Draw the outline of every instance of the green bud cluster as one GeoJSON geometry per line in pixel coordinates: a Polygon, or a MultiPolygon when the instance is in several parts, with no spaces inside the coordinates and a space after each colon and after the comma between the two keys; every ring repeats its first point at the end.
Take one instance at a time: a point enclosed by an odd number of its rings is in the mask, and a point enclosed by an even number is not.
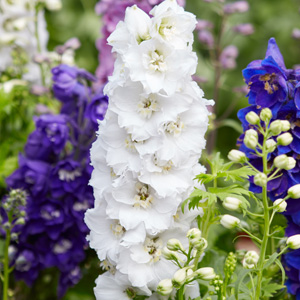
{"type": "Polygon", "coordinates": [[[230,252],[227,257],[225,261],[224,269],[224,273],[230,278],[233,274],[235,270],[237,262],[237,259],[236,254],[235,254],[232,252],[230,252]]]}
{"type": "Polygon", "coordinates": [[[220,276],[218,275],[216,275],[214,279],[210,281],[210,285],[213,286],[215,291],[210,291],[209,294],[211,295],[215,295],[219,294],[219,293],[222,289],[223,283],[224,283],[220,276]]]}

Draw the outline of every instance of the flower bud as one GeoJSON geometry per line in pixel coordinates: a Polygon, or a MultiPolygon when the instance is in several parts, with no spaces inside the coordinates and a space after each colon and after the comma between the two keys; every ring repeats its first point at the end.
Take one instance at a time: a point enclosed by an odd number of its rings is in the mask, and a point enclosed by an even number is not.
{"type": "Polygon", "coordinates": [[[228,159],[234,162],[242,163],[246,161],[247,159],[245,153],[241,151],[233,149],[233,150],[230,151],[228,155],[228,159]]]}
{"type": "Polygon", "coordinates": [[[259,124],[260,120],[258,115],[253,111],[249,111],[251,112],[247,113],[246,117],[245,117],[248,123],[254,125],[255,125],[259,124]]]}
{"type": "Polygon", "coordinates": [[[226,4],[224,7],[224,12],[225,14],[242,13],[248,11],[249,7],[249,5],[247,1],[237,1],[235,2],[226,4]]]}
{"type": "Polygon", "coordinates": [[[277,206],[274,209],[279,212],[283,212],[285,211],[287,206],[287,202],[282,199],[278,199],[274,201],[274,206],[277,206]]]}
{"type": "Polygon", "coordinates": [[[203,29],[205,30],[200,30],[198,34],[198,37],[199,41],[206,45],[209,48],[213,48],[214,44],[214,38],[210,31],[203,29]]]}
{"type": "Polygon", "coordinates": [[[201,230],[200,230],[197,228],[194,228],[190,229],[187,233],[187,238],[190,239],[201,238],[201,230]]]}
{"type": "Polygon", "coordinates": [[[272,117],[272,112],[269,108],[265,108],[261,110],[260,116],[261,120],[265,122],[266,123],[270,121],[272,117]]]}
{"type": "Polygon", "coordinates": [[[290,170],[294,168],[296,165],[296,160],[292,157],[288,157],[288,164],[286,170],[290,170]]]}
{"type": "Polygon", "coordinates": [[[286,120],[281,120],[282,127],[282,131],[284,131],[284,132],[289,130],[291,127],[290,126],[290,122],[286,120]]]}
{"type": "Polygon", "coordinates": [[[293,140],[293,138],[291,134],[287,132],[285,133],[284,133],[277,137],[277,143],[280,145],[286,146],[290,144],[293,140]]]}
{"type": "Polygon", "coordinates": [[[266,185],[267,183],[267,175],[263,173],[259,173],[255,175],[254,178],[254,182],[256,185],[261,186],[261,187],[266,185]]]}
{"type": "Polygon", "coordinates": [[[157,287],[157,292],[162,295],[165,296],[169,295],[172,292],[173,288],[172,282],[171,279],[164,279],[160,281],[157,287]]]}
{"type": "Polygon", "coordinates": [[[210,280],[214,279],[216,275],[213,268],[209,267],[203,267],[205,268],[201,268],[195,271],[195,275],[199,276],[201,278],[199,279],[206,280],[210,280]]]}
{"type": "Polygon", "coordinates": [[[300,184],[296,184],[298,185],[295,185],[289,188],[288,191],[288,196],[291,198],[295,199],[300,198],[300,184]]]}
{"type": "Polygon", "coordinates": [[[282,131],[282,126],[283,128],[281,121],[282,120],[277,120],[273,121],[270,125],[270,130],[272,134],[273,135],[275,136],[280,134],[282,131]]]}
{"type": "Polygon", "coordinates": [[[237,199],[239,198],[231,197],[226,197],[222,204],[224,208],[225,208],[231,211],[239,211],[240,209],[241,204],[242,204],[241,200],[237,199]]]}
{"type": "Polygon", "coordinates": [[[278,156],[274,159],[274,164],[276,168],[282,169],[286,169],[288,166],[288,159],[287,155],[283,154],[278,156]]]}
{"type": "Polygon", "coordinates": [[[180,260],[180,259],[177,253],[174,251],[169,250],[167,247],[164,247],[162,250],[162,254],[165,259],[170,260],[176,260],[174,261],[180,260]]]}
{"type": "Polygon", "coordinates": [[[253,269],[257,265],[259,258],[259,256],[256,251],[248,251],[245,255],[243,262],[243,267],[247,269],[253,269]]]}
{"type": "Polygon", "coordinates": [[[187,269],[179,269],[179,270],[175,272],[174,277],[173,275],[172,283],[175,288],[180,288],[185,282],[187,277],[186,270],[187,269]]]}
{"type": "Polygon", "coordinates": [[[231,215],[226,214],[224,215],[223,215],[220,221],[221,225],[225,227],[226,228],[231,229],[236,227],[240,224],[241,220],[231,215]]]}
{"type": "Polygon", "coordinates": [[[198,238],[200,239],[195,238],[195,239],[190,240],[190,244],[195,247],[198,251],[203,251],[207,248],[208,244],[206,239],[202,238],[198,238]]]}
{"type": "Polygon", "coordinates": [[[179,250],[184,251],[184,249],[181,243],[178,239],[171,239],[169,240],[168,240],[167,244],[167,248],[172,251],[177,251],[179,250]]]}
{"type": "Polygon", "coordinates": [[[250,129],[245,132],[244,143],[245,144],[247,148],[254,149],[255,149],[258,143],[258,136],[257,132],[254,129],[250,129]]]}
{"type": "Polygon", "coordinates": [[[22,217],[21,217],[17,219],[15,223],[17,225],[24,225],[25,223],[25,219],[22,217]]]}
{"type": "Polygon", "coordinates": [[[268,139],[266,142],[266,149],[267,153],[271,153],[272,152],[276,149],[277,143],[272,139],[268,139]]]}
{"type": "Polygon", "coordinates": [[[62,8],[62,4],[61,0],[45,0],[45,4],[47,9],[51,11],[56,11],[61,9],[62,8]]]}
{"type": "Polygon", "coordinates": [[[291,236],[287,239],[287,241],[286,242],[288,247],[295,250],[300,248],[300,234],[295,235],[291,236]]]}

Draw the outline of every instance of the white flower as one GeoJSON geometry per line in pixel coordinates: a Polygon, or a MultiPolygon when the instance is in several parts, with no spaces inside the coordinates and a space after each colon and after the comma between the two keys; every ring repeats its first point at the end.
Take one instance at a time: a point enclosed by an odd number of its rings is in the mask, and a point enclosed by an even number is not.
{"type": "Polygon", "coordinates": [[[45,0],[45,4],[47,9],[52,11],[56,11],[61,9],[62,8],[62,4],[61,0],[45,0]]]}
{"type": "Polygon", "coordinates": [[[163,92],[169,95],[173,95],[183,81],[187,80],[191,75],[195,73],[197,62],[197,58],[195,53],[185,50],[176,50],[167,44],[162,43],[155,39],[151,39],[144,42],[137,46],[130,47],[124,55],[124,61],[129,70],[129,75],[132,81],[140,81],[145,89],[146,93],[154,93],[163,92]]]}
{"type": "Polygon", "coordinates": [[[171,45],[177,49],[184,49],[191,46],[193,42],[193,36],[192,32],[195,28],[197,22],[195,17],[193,14],[186,12],[180,7],[172,1],[165,1],[150,12],[154,14],[153,23],[150,33],[152,37],[154,37],[166,42],[171,45]]]}
{"type": "Polygon", "coordinates": [[[139,295],[149,295],[152,293],[145,287],[137,288],[132,286],[130,282],[126,276],[118,272],[114,275],[107,273],[103,274],[99,276],[96,280],[96,286],[94,289],[95,295],[97,300],[113,300],[111,299],[126,300],[133,299],[134,296],[139,295]]]}

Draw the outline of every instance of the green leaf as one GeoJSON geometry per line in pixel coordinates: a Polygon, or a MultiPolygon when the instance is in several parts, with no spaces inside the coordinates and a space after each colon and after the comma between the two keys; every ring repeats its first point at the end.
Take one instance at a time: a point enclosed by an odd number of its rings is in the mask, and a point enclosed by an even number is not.
{"type": "Polygon", "coordinates": [[[263,290],[262,288],[262,293],[263,297],[272,297],[277,291],[281,289],[286,288],[285,285],[283,285],[275,283],[271,283],[265,284],[262,282],[263,290]]]}
{"type": "Polygon", "coordinates": [[[273,253],[267,260],[263,267],[263,269],[265,269],[272,265],[275,261],[279,254],[280,253],[275,252],[277,253],[273,253]]]}
{"type": "Polygon", "coordinates": [[[236,131],[241,134],[243,133],[243,130],[241,125],[240,122],[237,121],[232,119],[228,119],[221,121],[219,127],[226,127],[224,126],[230,127],[236,131]]]}
{"type": "Polygon", "coordinates": [[[242,285],[243,281],[247,275],[247,274],[251,272],[253,270],[246,269],[242,269],[240,273],[238,274],[238,278],[236,282],[235,283],[235,299],[237,300],[242,299],[239,294],[241,283],[242,285]]]}

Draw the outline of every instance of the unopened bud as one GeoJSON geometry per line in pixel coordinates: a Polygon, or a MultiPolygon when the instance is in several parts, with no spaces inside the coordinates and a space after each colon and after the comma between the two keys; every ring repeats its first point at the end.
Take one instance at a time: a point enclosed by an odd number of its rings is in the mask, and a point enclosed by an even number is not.
{"type": "Polygon", "coordinates": [[[282,125],[281,120],[277,120],[273,121],[270,125],[270,130],[272,134],[273,135],[275,136],[280,134],[282,131],[282,125]]]}
{"type": "Polygon", "coordinates": [[[167,247],[164,247],[162,250],[162,255],[163,255],[165,259],[170,260],[176,260],[174,261],[180,260],[180,259],[177,253],[174,251],[169,250],[167,247]]]}
{"type": "Polygon", "coordinates": [[[276,168],[282,169],[286,169],[288,166],[288,159],[287,155],[283,154],[278,156],[274,159],[274,164],[276,168]]]}
{"type": "Polygon", "coordinates": [[[245,117],[248,123],[254,125],[255,125],[259,124],[260,120],[259,116],[253,111],[249,111],[251,112],[247,113],[246,117],[245,117]]]}
{"type": "Polygon", "coordinates": [[[200,279],[205,280],[211,280],[215,278],[216,276],[216,275],[213,268],[209,267],[203,267],[205,268],[201,268],[195,271],[195,275],[199,276],[200,279]]]}
{"type": "Polygon", "coordinates": [[[282,131],[285,131],[283,132],[290,130],[290,122],[286,120],[281,120],[282,127],[282,131]]]}
{"type": "Polygon", "coordinates": [[[261,110],[260,116],[261,120],[265,122],[266,123],[267,123],[271,120],[272,116],[272,112],[269,108],[265,108],[261,110]]]}
{"type": "Polygon", "coordinates": [[[254,29],[253,25],[249,23],[244,23],[246,24],[240,24],[236,26],[235,26],[231,29],[235,32],[245,36],[250,35],[254,33],[254,29]]]}
{"type": "Polygon", "coordinates": [[[200,238],[201,236],[201,230],[200,230],[197,228],[194,228],[190,229],[187,233],[187,238],[190,239],[200,238]]]}
{"type": "Polygon", "coordinates": [[[242,163],[246,161],[247,159],[245,153],[241,151],[233,149],[233,150],[230,151],[228,155],[228,159],[234,162],[242,163]]]}
{"type": "Polygon", "coordinates": [[[187,276],[186,271],[185,269],[181,269],[177,271],[176,271],[173,277],[172,282],[172,283],[175,288],[179,288],[185,283],[187,276]]]}
{"type": "Polygon", "coordinates": [[[238,198],[232,197],[226,197],[222,204],[224,208],[225,208],[231,211],[239,211],[242,203],[238,198]]]}
{"type": "Polygon", "coordinates": [[[160,281],[157,287],[157,292],[162,295],[165,296],[169,295],[172,292],[173,288],[172,282],[171,279],[164,279],[160,281]]]}
{"type": "Polygon", "coordinates": [[[263,185],[264,187],[267,183],[267,175],[263,173],[259,173],[255,175],[254,178],[254,184],[255,184],[262,187],[263,185]]]}
{"type": "Polygon", "coordinates": [[[300,184],[296,184],[298,185],[295,185],[289,188],[288,191],[288,196],[291,198],[295,199],[300,198],[300,184]]]}
{"type": "Polygon", "coordinates": [[[202,238],[198,238],[200,239],[195,238],[195,239],[190,240],[190,244],[196,249],[199,251],[203,251],[207,248],[208,244],[206,239],[202,238]]]}
{"type": "Polygon", "coordinates": [[[280,145],[286,146],[290,144],[293,140],[293,136],[289,133],[288,132],[284,133],[277,137],[277,143],[280,145]]]}
{"type": "Polygon", "coordinates": [[[20,219],[19,217],[15,223],[17,225],[24,225],[25,224],[25,220],[22,216],[20,219]]]}
{"type": "Polygon", "coordinates": [[[300,234],[298,234],[296,235],[291,236],[287,239],[287,243],[286,241],[288,247],[295,250],[300,248],[300,234]]]}
{"type": "Polygon", "coordinates": [[[245,144],[247,148],[254,149],[255,149],[258,143],[258,136],[257,132],[254,129],[250,129],[245,132],[244,143],[245,144]]]}
{"type": "Polygon", "coordinates": [[[268,139],[266,142],[266,151],[269,153],[273,152],[276,148],[277,144],[273,139],[268,139]]]}
{"type": "Polygon", "coordinates": [[[224,12],[225,14],[242,13],[248,11],[249,7],[249,5],[247,1],[237,1],[235,2],[226,4],[224,7],[224,12]]]}
{"type": "Polygon", "coordinates": [[[274,201],[274,206],[277,206],[273,208],[275,209],[275,210],[279,212],[283,212],[285,211],[287,206],[287,202],[282,199],[278,199],[274,201]]]}
{"type": "Polygon", "coordinates": [[[296,165],[296,160],[292,157],[288,157],[288,164],[286,170],[290,170],[294,168],[296,165]]]}
{"type": "Polygon", "coordinates": [[[177,251],[179,250],[184,251],[184,249],[181,243],[178,239],[171,239],[169,240],[168,240],[167,244],[167,248],[172,251],[177,251]]]}
{"type": "Polygon", "coordinates": [[[231,215],[226,214],[224,215],[223,215],[220,221],[221,225],[225,227],[225,228],[232,229],[238,226],[240,224],[241,220],[231,215]]]}
{"type": "Polygon", "coordinates": [[[243,262],[243,267],[247,269],[253,269],[257,265],[259,258],[259,256],[256,251],[248,251],[245,255],[243,262]]]}

